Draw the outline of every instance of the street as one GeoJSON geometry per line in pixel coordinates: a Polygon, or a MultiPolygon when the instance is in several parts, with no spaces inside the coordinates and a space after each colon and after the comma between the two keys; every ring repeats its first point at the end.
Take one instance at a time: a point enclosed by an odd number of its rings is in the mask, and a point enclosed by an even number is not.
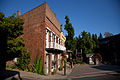
{"type": "Polygon", "coordinates": [[[120,80],[120,74],[112,74],[110,75],[105,75],[97,76],[89,77],[77,78],[73,78],[70,80],[120,80]]]}
{"type": "Polygon", "coordinates": [[[120,73],[119,75],[120,71],[119,73],[120,69],[120,67],[119,66],[111,65],[75,65],[74,69],[72,71],[69,76],[69,79],[74,80],[120,80],[120,73]]]}

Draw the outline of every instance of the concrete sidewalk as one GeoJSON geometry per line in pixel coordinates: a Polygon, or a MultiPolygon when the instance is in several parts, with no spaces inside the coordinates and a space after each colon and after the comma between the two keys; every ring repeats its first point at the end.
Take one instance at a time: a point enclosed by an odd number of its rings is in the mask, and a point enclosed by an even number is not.
{"type": "Polygon", "coordinates": [[[8,70],[6,71],[1,73],[0,71],[0,80],[49,80],[58,79],[62,80],[60,79],[65,80],[66,80],[67,76],[68,75],[71,73],[68,71],[67,70],[67,75],[65,76],[64,77],[63,71],[59,71],[55,73],[57,74],[51,75],[47,75],[49,76],[42,75],[35,73],[23,71],[19,71],[19,72],[16,70],[8,70]]]}
{"type": "MultiPolygon", "coordinates": [[[[40,75],[36,73],[29,72],[23,71],[18,71],[14,70],[11,72],[15,73],[10,77],[6,78],[3,79],[6,80],[20,80],[18,79],[25,80],[68,80],[79,77],[83,78],[81,77],[92,76],[100,75],[109,74],[115,74],[120,72],[120,66],[110,65],[86,65],[88,64],[84,65],[76,64],[78,65],[75,65],[73,69],[70,69],[68,66],[67,69],[67,74],[68,75],[64,76],[64,70],[62,71],[57,71],[56,74],[52,75],[44,76],[45,75],[40,75]]],[[[6,74],[12,74],[9,72],[10,73],[6,72],[6,74]]],[[[1,78],[0,80],[2,80],[1,78]]]]}
{"type": "MultiPolygon", "coordinates": [[[[17,70],[16,69],[10,70],[6,70],[8,71],[2,72],[4,73],[2,77],[0,75],[0,80],[56,80],[54,79],[62,80],[66,80],[68,75],[70,74],[72,70],[69,66],[69,64],[65,65],[67,66],[66,69],[66,74],[64,77],[64,70],[60,71],[59,70],[53,75],[45,75],[47,76],[43,75],[40,75],[36,73],[29,72],[17,70]]],[[[2,74],[1,72],[0,74],[2,74]]]]}

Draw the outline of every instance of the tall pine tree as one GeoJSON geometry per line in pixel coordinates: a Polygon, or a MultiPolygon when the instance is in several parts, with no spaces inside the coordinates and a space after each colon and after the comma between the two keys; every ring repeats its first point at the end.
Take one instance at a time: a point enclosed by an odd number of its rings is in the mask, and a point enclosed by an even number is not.
{"type": "Polygon", "coordinates": [[[101,33],[100,34],[98,38],[98,40],[104,39],[103,38],[103,37],[101,33]]]}
{"type": "Polygon", "coordinates": [[[65,20],[66,24],[64,26],[66,27],[64,28],[67,32],[66,41],[65,45],[67,50],[71,50],[74,51],[75,47],[74,49],[75,45],[75,44],[74,40],[75,42],[74,37],[74,29],[72,25],[72,23],[70,23],[70,20],[68,16],[67,15],[65,16],[66,22],[65,20]]]}

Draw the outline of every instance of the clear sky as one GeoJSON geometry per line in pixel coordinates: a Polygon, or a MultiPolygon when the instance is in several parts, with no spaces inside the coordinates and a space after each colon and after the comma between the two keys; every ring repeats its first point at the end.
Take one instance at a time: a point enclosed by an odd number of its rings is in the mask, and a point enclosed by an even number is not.
{"type": "MultiPolygon", "coordinates": [[[[105,31],[106,32],[109,32],[115,35],[120,33],[120,0],[0,0],[0,11],[4,12],[6,16],[8,16],[12,15],[12,14],[17,12],[17,10],[20,10],[21,12],[21,14],[23,14],[40,5],[45,2],[47,2],[50,7],[55,14],[56,12],[56,15],[60,23],[64,25],[65,23],[65,15],[68,15],[73,26],[75,31],[75,36],[77,36],[84,30],[88,32],[95,33],[98,35],[99,35],[100,31],[103,35],[105,31]]],[[[66,35],[66,33],[64,30],[64,34],[66,35]]]]}

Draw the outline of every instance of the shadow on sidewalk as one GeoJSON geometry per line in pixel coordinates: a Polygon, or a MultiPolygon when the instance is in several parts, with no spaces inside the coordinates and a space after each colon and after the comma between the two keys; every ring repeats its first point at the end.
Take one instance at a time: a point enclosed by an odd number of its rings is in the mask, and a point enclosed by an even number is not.
{"type": "Polygon", "coordinates": [[[0,80],[4,80],[10,78],[12,79],[10,80],[19,80],[13,76],[17,75],[17,77],[21,80],[23,79],[20,77],[20,72],[17,71],[7,70],[5,71],[0,72],[0,80]]]}
{"type": "Polygon", "coordinates": [[[93,68],[106,71],[112,71],[120,73],[120,66],[112,65],[107,64],[103,64],[103,65],[92,66],[91,68],[93,68]]]}

